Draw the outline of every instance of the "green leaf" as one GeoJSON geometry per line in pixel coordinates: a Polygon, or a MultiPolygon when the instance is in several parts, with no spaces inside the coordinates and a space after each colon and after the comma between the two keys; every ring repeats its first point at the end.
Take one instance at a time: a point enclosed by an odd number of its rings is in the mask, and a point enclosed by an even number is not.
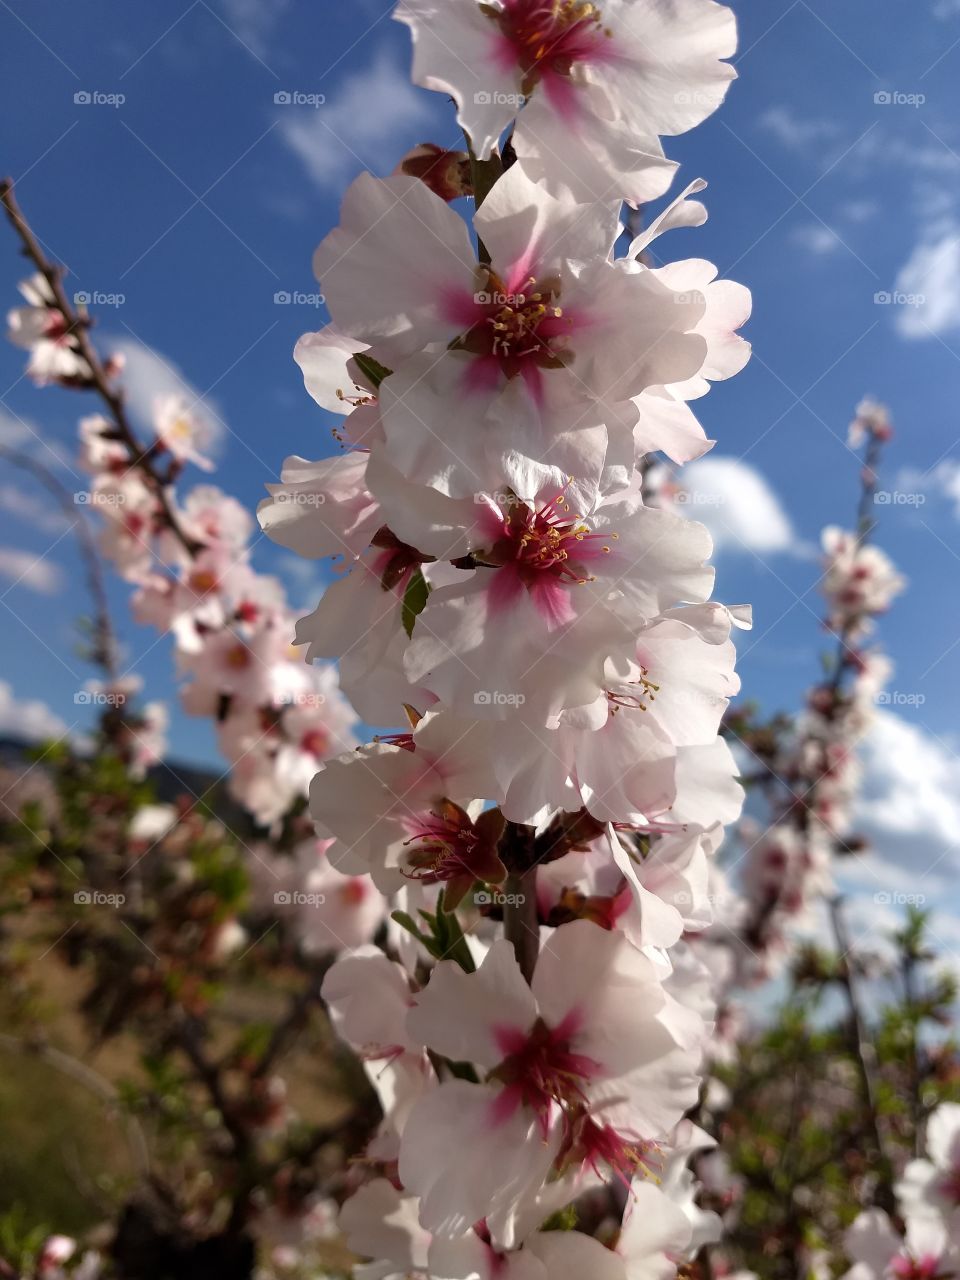
{"type": "Polygon", "coordinates": [[[412,637],[414,627],[416,619],[425,607],[430,592],[430,588],[419,566],[411,576],[404,594],[402,608],[402,621],[404,629],[408,637],[412,637]]]}
{"type": "Polygon", "coordinates": [[[353,359],[371,385],[378,390],[383,380],[391,374],[392,370],[381,364],[367,353],[361,352],[353,354],[353,359]]]}

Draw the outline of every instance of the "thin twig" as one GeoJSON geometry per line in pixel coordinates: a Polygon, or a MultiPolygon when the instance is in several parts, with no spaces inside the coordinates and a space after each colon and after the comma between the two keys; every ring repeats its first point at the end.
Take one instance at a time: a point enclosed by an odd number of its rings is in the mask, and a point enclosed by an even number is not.
{"type": "Polygon", "coordinates": [[[109,412],[118,437],[127,447],[130,464],[139,470],[155,496],[170,530],[192,557],[199,547],[183,528],[174,509],[165,484],[151,464],[152,449],[144,446],[139,440],[128,418],[122,392],[114,384],[89,335],[89,318],[75,309],[63,286],[63,269],[49,261],[15,199],[13,180],[5,179],[0,182],[0,201],[13,228],[20,238],[25,256],[29,258],[48,284],[56,307],[88,368],[90,385],[99,395],[109,412]]]}
{"type": "Polygon", "coordinates": [[[888,1212],[895,1211],[895,1198],[893,1190],[892,1164],[887,1154],[879,1117],[877,1090],[875,1076],[876,1055],[869,1033],[867,1022],[862,1010],[850,960],[851,946],[842,911],[843,900],[838,894],[829,901],[829,909],[836,942],[840,983],[844,991],[850,1016],[850,1045],[858,1069],[871,1135],[877,1151],[879,1179],[876,1198],[877,1204],[888,1212]]]}
{"type": "Polygon", "coordinates": [[[89,587],[94,606],[95,659],[112,681],[119,673],[116,638],[112,623],[101,560],[84,512],[77,507],[74,496],[53,474],[46,466],[28,455],[0,446],[0,456],[12,465],[30,472],[56,499],[69,519],[73,520],[72,529],[76,536],[85,565],[89,587]]]}

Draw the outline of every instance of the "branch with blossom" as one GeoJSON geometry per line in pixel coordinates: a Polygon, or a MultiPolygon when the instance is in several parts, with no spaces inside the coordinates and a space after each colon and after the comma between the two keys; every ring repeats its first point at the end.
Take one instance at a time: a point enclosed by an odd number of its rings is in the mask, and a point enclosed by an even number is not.
{"type": "Polygon", "coordinates": [[[403,0],[394,15],[412,30],[415,82],[453,97],[466,144],[459,156],[424,143],[385,180],[363,173],[346,191],[340,220],[313,255],[333,323],[301,339],[294,352],[310,396],[340,417],[338,457],[287,460],[258,515],[266,533],[299,555],[340,558],[339,576],[295,633],[310,659],[337,660],[343,689],[363,719],[396,731],[324,764],[310,786],[310,811],[340,871],[369,878],[393,909],[382,947],[351,948],[330,969],[322,990],[339,1035],[358,1052],[380,1097],[384,1117],[339,1220],[349,1245],[381,1274],[670,1276],[695,1255],[719,1222],[696,1208],[688,1158],[713,1141],[689,1121],[712,1017],[711,975],[681,936],[709,925],[708,865],[743,798],[732,756],[717,729],[737,687],[731,634],[750,614],[712,602],[711,540],[703,526],[644,502],[642,465],[656,451],[683,465],[711,447],[688,403],[744,367],[750,348],[735,332],[749,315],[749,294],[702,259],[651,266],[651,245],[672,228],[705,221],[696,181],[624,247],[620,208],[664,194],[675,166],[664,158],[659,135],[685,132],[718,106],[733,75],[734,16],[712,0],[657,6],[631,0],[597,4],[403,0]],[[473,194],[466,222],[450,202],[473,194]]]}

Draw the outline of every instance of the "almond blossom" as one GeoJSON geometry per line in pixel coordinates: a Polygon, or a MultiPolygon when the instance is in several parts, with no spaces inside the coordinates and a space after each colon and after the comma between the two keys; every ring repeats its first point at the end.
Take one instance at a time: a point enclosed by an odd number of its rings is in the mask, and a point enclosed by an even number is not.
{"type": "Polygon", "coordinates": [[[405,1185],[421,1195],[421,1222],[440,1234],[458,1236],[479,1216],[495,1217],[505,1232],[518,1197],[534,1188],[556,1160],[605,1161],[623,1172],[643,1159],[644,1144],[665,1138],[696,1096],[695,1053],[703,1024],[664,992],[653,964],[626,940],[583,920],[559,928],[541,955],[530,988],[524,980],[508,942],[496,941],[476,974],[464,974],[455,963],[442,960],[408,1018],[408,1033],[449,1059],[474,1063],[483,1073],[484,1084],[452,1079],[426,1094],[413,1110],[401,1145],[399,1173],[405,1185]],[[474,1151],[471,1163],[455,1171],[438,1158],[442,1145],[452,1143],[474,1151]]]}
{"type": "Polygon", "coordinates": [[[478,156],[487,157],[505,130],[515,121],[512,139],[518,155],[532,170],[593,199],[620,195],[633,202],[650,201],[666,189],[674,166],[664,158],[657,135],[685,133],[717,108],[735,72],[723,59],[735,52],[736,32],[732,11],[709,0],[688,0],[667,8],[632,0],[562,0],[498,0],[488,5],[475,0],[401,0],[394,16],[411,28],[414,45],[413,81],[452,96],[458,105],[458,119],[478,156]]]}

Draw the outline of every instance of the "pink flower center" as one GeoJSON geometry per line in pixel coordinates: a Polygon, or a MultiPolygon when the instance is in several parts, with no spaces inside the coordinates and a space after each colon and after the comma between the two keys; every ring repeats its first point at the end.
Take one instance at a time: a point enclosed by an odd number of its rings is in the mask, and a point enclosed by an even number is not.
{"type": "Polygon", "coordinates": [[[941,1195],[952,1204],[960,1206],[960,1165],[955,1164],[943,1176],[939,1181],[937,1188],[941,1195]]]}
{"type": "Polygon", "coordinates": [[[488,271],[487,286],[455,304],[456,318],[467,325],[465,332],[451,344],[453,349],[466,351],[482,358],[479,375],[498,370],[506,377],[539,376],[537,370],[564,366],[565,342],[574,327],[573,320],[558,304],[561,283],[555,279],[538,280],[531,275],[522,285],[512,287],[492,271],[488,271]]]}
{"type": "Polygon", "coordinates": [[[898,1254],[891,1262],[890,1267],[891,1273],[899,1280],[937,1280],[940,1263],[941,1259],[931,1254],[925,1254],[917,1258],[913,1258],[905,1254],[898,1254]]]}
{"type": "Polygon", "coordinates": [[[475,823],[460,806],[448,799],[442,799],[429,813],[416,816],[405,823],[411,837],[404,843],[409,847],[400,868],[404,875],[427,884],[445,883],[446,887],[446,903],[457,902],[475,881],[498,882],[503,879],[504,869],[496,853],[497,842],[503,826],[502,819],[492,812],[482,814],[475,823]]]}
{"type": "Polygon", "coordinates": [[[635,1175],[642,1171],[644,1175],[658,1175],[660,1167],[659,1151],[655,1143],[640,1139],[632,1140],[623,1136],[608,1125],[600,1125],[587,1117],[578,1135],[579,1143],[577,1154],[602,1178],[603,1174],[599,1166],[604,1163],[628,1189],[635,1175]]]}
{"type": "Polygon", "coordinates": [[[305,754],[312,755],[319,759],[327,754],[329,746],[329,737],[323,728],[316,727],[305,732],[301,740],[301,749],[305,754]]]}
{"type": "Polygon", "coordinates": [[[480,838],[468,816],[458,805],[445,801],[435,811],[412,818],[406,824],[411,834],[405,845],[410,846],[403,869],[404,874],[427,884],[434,884],[468,873],[480,838]]]}
{"type": "Polygon", "coordinates": [[[608,35],[602,27],[599,7],[588,0],[502,0],[502,8],[497,20],[513,61],[522,70],[524,91],[528,93],[541,77],[567,76],[577,62],[598,60],[608,35]]]}
{"type": "Polygon", "coordinates": [[[592,1059],[573,1050],[570,1043],[580,1025],[580,1015],[574,1010],[554,1029],[539,1018],[528,1034],[513,1028],[498,1028],[494,1033],[505,1058],[490,1077],[504,1085],[496,1103],[496,1119],[505,1120],[521,1105],[534,1110],[546,1137],[554,1102],[565,1106],[584,1105],[583,1085],[600,1073],[600,1065],[592,1059]]]}
{"type": "Polygon", "coordinates": [[[561,495],[536,511],[521,501],[510,507],[503,521],[501,535],[489,553],[482,556],[483,562],[501,566],[512,565],[528,586],[532,586],[544,575],[571,583],[582,584],[592,579],[587,567],[591,561],[611,552],[610,540],[617,540],[618,534],[595,533],[564,509],[566,500],[561,495]]]}
{"type": "Polygon", "coordinates": [[[510,507],[500,526],[500,535],[489,549],[474,554],[476,562],[500,569],[492,588],[494,605],[508,609],[519,591],[527,589],[538,609],[553,628],[571,620],[575,613],[567,589],[570,585],[582,585],[593,580],[588,567],[612,551],[611,543],[619,536],[614,533],[594,533],[567,510],[562,494],[537,510],[520,501],[510,507]]]}

